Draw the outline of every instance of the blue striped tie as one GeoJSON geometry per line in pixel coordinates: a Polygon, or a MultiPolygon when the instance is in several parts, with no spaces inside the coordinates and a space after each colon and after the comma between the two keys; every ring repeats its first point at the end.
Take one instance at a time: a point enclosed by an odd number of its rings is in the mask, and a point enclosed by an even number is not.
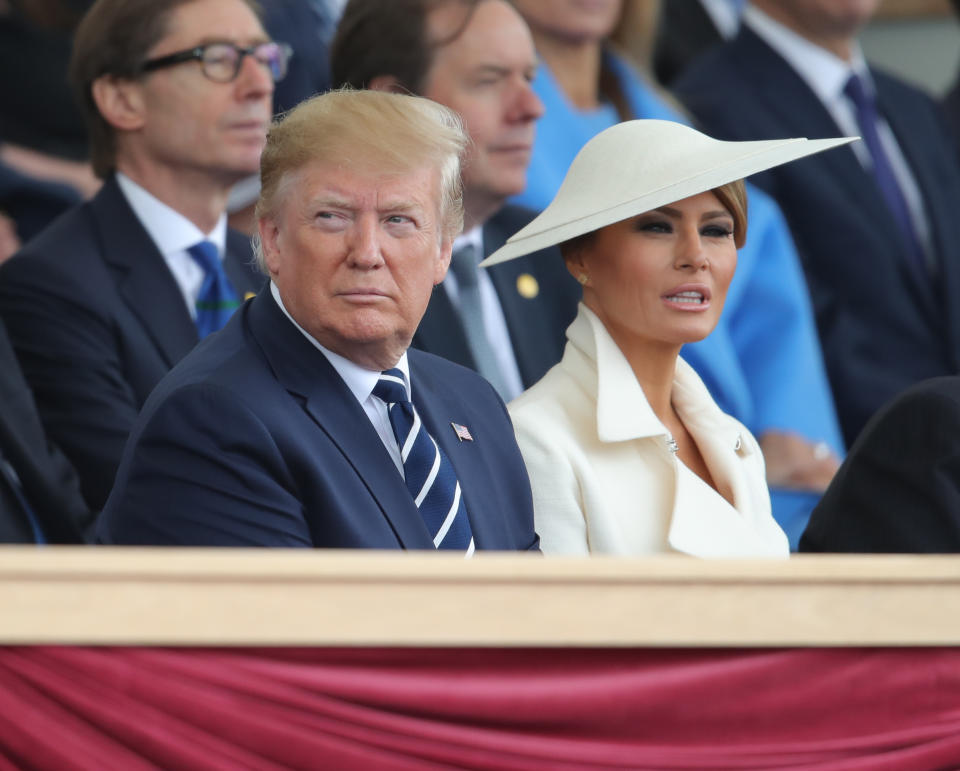
{"type": "Polygon", "coordinates": [[[204,271],[204,278],[196,302],[196,325],[200,339],[222,328],[240,304],[239,300],[224,271],[216,245],[209,241],[202,241],[188,248],[187,251],[204,271]]]}
{"type": "Polygon", "coordinates": [[[454,468],[439,446],[423,425],[415,408],[409,399],[405,376],[401,370],[394,368],[383,372],[372,394],[387,403],[390,422],[400,450],[406,484],[422,516],[436,548],[466,551],[468,557],[474,552],[474,543],[466,509],[454,468]]]}

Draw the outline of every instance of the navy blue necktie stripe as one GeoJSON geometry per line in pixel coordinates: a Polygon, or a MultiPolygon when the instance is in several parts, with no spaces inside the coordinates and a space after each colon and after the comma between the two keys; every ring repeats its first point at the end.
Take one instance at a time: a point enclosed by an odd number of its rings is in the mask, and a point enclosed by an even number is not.
{"type": "Polygon", "coordinates": [[[197,332],[201,339],[223,327],[240,304],[239,299],[224,271],[216,245],[209,241],[203,241],[188,248],[188,252],[204,272],[204,279],[195,303],[197,332]]]}
{"type": "Polygon", "coordinates": [[[406,485],[424,521],[435,547],[442,549],[464,550],[468,556],[474,552],[474,543],[465,504],[453,466],[437,443],[424,427],[414,406],[409,399],[405,378],[400,369],[390,369],[383,373],[372,394],[387,403],[390,423],[400,451],[406,485]]]}
{"type": "Polygon", "coordinates": [[[923,249],[912,219],[907,202],[890,160],[883,146],[878,129],[880,120],[875,101],[858,75],[852,74],[843,91],[853,104],[863,140],[871,157],[874,177],[884,200],[902,236],[911,267],[924,277],[929,276],[923,249]]]}

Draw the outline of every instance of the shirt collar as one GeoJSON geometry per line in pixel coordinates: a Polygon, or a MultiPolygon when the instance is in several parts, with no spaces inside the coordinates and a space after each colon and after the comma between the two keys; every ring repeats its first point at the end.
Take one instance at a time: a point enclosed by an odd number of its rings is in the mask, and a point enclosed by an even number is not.
{"type": "MultiPolygon", "coordinates": [[[[477,225],[469,231],[464,232],[457,236],[454,242],[452,251],[455,252],[461,248],[468,245],[475,247],[477,255],[483,255],[483,249],[482,226],[477,225]]],[[[477,258],[479,263],[480,257],[477,258]]]]}
{"type": "Polygon", "coordinates": [[[868,90],[873,89],[867,65],[857,41],[852,42],[851,60],[847,62],[803,37],[749,3],[743,12],[743,22],[786,60],[824,104],[830,104],[842,97],[844,88],[851,74],[856,73],[863,79],[868,90]]]}
{"type": "MultiPolygon", "coordinates": [[[[359,403],[363,404],[369,398],[378,382],[381,372],[367,369],[328,349],[321,344],[292,317],[283,304],[278,287],[271,280],[270,291],[279,308],[295,327],[305,336],[307,340],[323,354],[344,381],[359,403]]],[[[412,383],[410,379],[409,366],[406,351],[394,366],[403,372],[408,386],[408,395],[412,402],[412,383]]]]}
{"type": "Polygon", "coordinates": [[[208,240],[216,245],[222,259],[225,252],[227,220],[225,213],[221,215],[211,233],[204,233],[184,216],[158,199],[141,186],[122,173],[117,173],[116,177],[119,187],[139,220],[162,254],[169,255],[184,251],[202,240],[208,240]]]}

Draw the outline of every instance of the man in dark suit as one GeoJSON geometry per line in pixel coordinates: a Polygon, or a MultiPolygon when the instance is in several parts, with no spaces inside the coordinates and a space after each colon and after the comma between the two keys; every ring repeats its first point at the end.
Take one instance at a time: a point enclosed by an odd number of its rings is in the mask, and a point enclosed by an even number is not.
{"type": "Polygon", "coordinates": [[[537,117],[543,113],[543,106],[529,85],[538,66],[529,30],[520,15],[504,0],[481,0],[477,2],[409,0],[350,0],[344,10],[331,50],[332,83],[423,95],[457,111],[463,118],[473,143],[464,169],[465,227],[454,245],[453,263],[444,284],[435,291],[413,342],[414,346],[477,370],[492,382],[506,401],[540,379],[562,356],[566,328],[573,320],[580,293],[555,247],[485,271],[475,266],[531,220],[535,212],[504,204],[508,197],[523,191],[537,117]]]}
{"type": "Polygon", "coordinates": [[[960,553],[960,376],[937,377],[912,387],[875,415],[865,428],[813,514],[800,542],[800,550],[814,552],[871,552],[960,553]]]}
{"type": "Polygon", "coordinates": [[[735,0],[672,0],[660,4],[660,8],[653,50],[653,71],[659,83],[669,88],[694,60],[711,48],[735,36],[739,26],[739,15],[742,3],[735,0]]]}
{"type": "Polygon", "coordinates": [[[445,275],[455,236],[462,226],[459,162],[468,140],[454,112],[423,98],[371,91],[333,91],[302,103],[271,130],[261,163],[261,197],[258,202],[259,258],[272,283],[238,313],[219,334],[203,342],[166,377],[150,397],[132,433],[115,486],[97,527],[103,543],[448,549],[470,555],[474,549],[537,549],[530,488],[505,406],[488,382],[466,368],[408,347],[434,287],[445,275]]]}
{"type": "Polygon", "coordinates": [[[0,543],[29,543],[33,542],[80,543],[93,517],[83,502],[75,472],[60,451],[48,443],[39,420],[32,396],[23,377],[3,326],[0,321],[0,543]]]}
{"type": "Polygon", "coordinates": [[[251,253],[246,239],[226,229],[225,206],[231,184],[256,170],[269,121],[273,80],[284,73],[286,51],[268,41],[253,8],[243,0],[98,0],[84,18],[76,34],[71,74],[88,119],[94,170],[106,180],[97,197],[62,216],[3,266],[0,276],[0,309],[47,432],[77,468],[89,507],[99,509],[107,498],[131,424],[155,383],[206,334],[219,327],[244,295],[262,286],[262,279],[249,265],[251,253]]]}
{"type": "Polygon", "coordinates": [[[815,0],[758,0],[746,9],[738,38],[703,55],[677,84],[677,92],[699,119],[704,130],[722,139],[762,139],[792,136],[825,137],[840,133],[861,135],[863,140],[827,158],[814,158],[755,177],[756,183],[771,192],[784,210],[797,243],[811,292],[827,367],[846,441],[851,444],[873,412],[908,386],[929,377],[957,372],[960,365],[960,310],[954,300],[960,287],[960,168],[934,103],[918,90],[867,66],[856,42],[856,33],[869,17],[876,3],[850,0],[828,3],[815,0]]]}

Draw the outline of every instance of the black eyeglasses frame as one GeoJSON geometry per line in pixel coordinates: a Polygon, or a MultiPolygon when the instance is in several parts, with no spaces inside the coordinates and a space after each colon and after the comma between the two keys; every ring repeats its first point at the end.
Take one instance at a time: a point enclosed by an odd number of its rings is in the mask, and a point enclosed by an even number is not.
{"type": "Polygon", "coordinates": [[[289,44],[270,41],[266,41],[250,46],[242,46],[228,42],[209,43],[141,62],[137,73],[146,73],[195,60],[201,63],[204,76],[214,82],[227,83],[234,81],[238,77],[243,65],[244,58],[249,55],[271,70],[271,74],[275,82],[280,80],[287,74],[289,61],[293,54],[293,49],[289,44]],[[238,55],[233,75],[228,79],[223,79],[210,76],[206,66],[207,62],[204,57],[208,49],[216,46],[223,46],[233,49],[238,55]],[[266,45],[276,45],[281,56],[282,66],[282,74],[274,73],[270,63],[256,58],[256,51],[266,45]]]}

